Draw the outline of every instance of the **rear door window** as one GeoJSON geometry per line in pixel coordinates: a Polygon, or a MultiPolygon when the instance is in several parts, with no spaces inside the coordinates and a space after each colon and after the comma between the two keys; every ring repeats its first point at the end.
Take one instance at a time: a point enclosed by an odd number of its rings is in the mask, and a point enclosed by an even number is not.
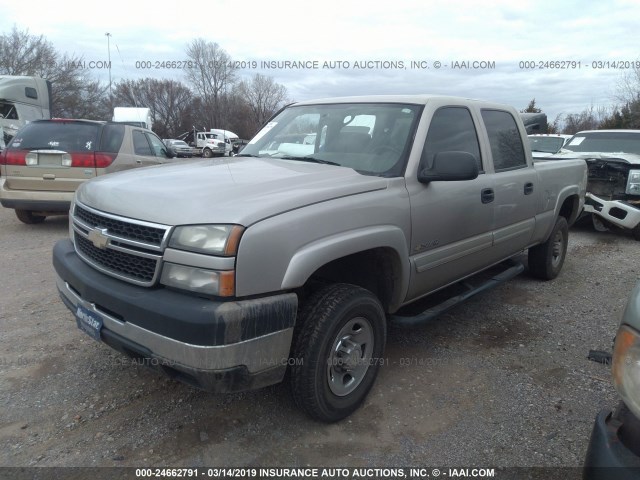
{"type": "Polygon", "coordinates": [[[526,167],[526,159],[522,139],[513,116],[507,111],[483,109],[482,116],[488,135],[492,154],[495,172],[505,170],[526,167]]]}

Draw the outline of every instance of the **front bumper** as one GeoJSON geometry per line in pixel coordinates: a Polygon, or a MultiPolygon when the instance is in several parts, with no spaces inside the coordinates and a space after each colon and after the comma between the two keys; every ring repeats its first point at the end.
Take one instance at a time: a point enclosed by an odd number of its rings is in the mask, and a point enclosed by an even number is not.
{"type": "Polygon", "coordinates": [[[640,222],[640,208],[625,202],[617,200],[611,201],[602,199],[590,193],[586,193],[586,199],[584,207],[584,212],[588,213],[592,213],[601,217],[611,223],[621,228],[632,229],[636,227],[640,222]]]}
{"type": "Polygon", "coordinates": [[[0,204],[6,208],[44,212],[52,212],[67,213],[75,192],[67,192],[39,190],[16,190],[7,188],[7,183],[5,178],[0,179],[0,204]]]}
{"type": "Polygon", "coordinates": [[[161,287],[147,288],[126,283],[105,275],[90,267],[78,257],[70,240],[61,240],[54,245],[53,262],[57,275],[57,287],[66,306],[75,313],[79,305],[102,318],[101,341],[144,364],[186,383],[208,391],[225,392],[248,390],[276,383],[282,380],[287,366],[297,307],[297,295],[289,293],[247,300],[221,302],[184,294],[161,287]]]}
{"type": "Polygon", "coordinates": [[[629,411],[625,405],[621,402],[619,407],[613,412],[606,410],[601,411],[597,416],[592,432],[586,456],[583,475],[583,480],[608,480],[612,479],[625,480],[637,480],[640,476],[640,458],[636,453],[639,446],[635,445],[640,434],[640,421],[629,411]]]}

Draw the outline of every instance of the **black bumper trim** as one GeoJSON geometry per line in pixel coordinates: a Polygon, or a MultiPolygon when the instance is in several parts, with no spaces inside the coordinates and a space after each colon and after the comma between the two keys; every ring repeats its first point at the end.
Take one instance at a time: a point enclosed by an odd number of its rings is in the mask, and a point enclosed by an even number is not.
{"type": "Polygon", "coordinates": [[[597,415],[592,432],[585,460],[583,480],[608,480],[612,479],[621,480],[638,480],[640,476],[640,458],[631,451],[624,443],[620,435],[620,431],[623,425],[627,428],[638,428],[640,422],[629,414],[623,414],[623,418],[618,418],[617,413],[626,409],[625,405],[621,405],[615,414],[608,410],[603,410],[597,415]]]}
{"type": "Polygon", "coordinates": [[[130,284],[102,274],[85,263],[76,254],[72,243],[69,239],[56,242],[53,251],[53,264],[57,274],[75,290],[83,300],[95,304],[98,309],[105,312],[121,321],[128,322],[157,334],[192,345],[212,346],[227,345],[263,336],[293,327],[296,319],[297,301],[293,295],[266,297],[248,300],[216,301],[184,294],[161,287],[147,288],[130,284]]]}

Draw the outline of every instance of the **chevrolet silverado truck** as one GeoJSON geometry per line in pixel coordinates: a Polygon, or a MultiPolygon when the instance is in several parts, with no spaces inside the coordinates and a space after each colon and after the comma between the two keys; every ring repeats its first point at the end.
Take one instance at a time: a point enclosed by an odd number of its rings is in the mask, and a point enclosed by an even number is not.
{"type": "Polygon", "coordinates": [[[112,174],[81,185],[70,210],[70,237],[55,244],[53,258],[60,295],[82,331],[131,357],[195,387],[216,392],[233,392],[279,383],[287,375],[296,404],[317,420],[332,422],[348,416],[362,404],[382,364],[388,324],[408,326],[428,321],[462,300],[523,271],[524,265],[512,259],[528,250],[528,268],[534,276],[550,280],[559,274],[567,252],[568,228],[583,208],[587,169],[583,160],[533,164],[526,132],[515,108],[492,103],[442,96],[377,96],[326,99],[293,104],[278,112],[237,156],[112,174]],[[442,300],[416,312],[415,305],[438,296],[442,300]],[[294,135],[308,137],[310,142],[292,143],[294,135]]]}
{"type": "Polygon", "coordinates": [[[608,230],[611,225],[620,228],[630,230],[635,240],[640,240],[640,130],[605,130],[582,131],[575,134],[562,149],[560,152],[548,158],[553,160],[582,158],[586,161],[588,168],[588,181],[584,212],[592,216],[594,227],[600,231],[608,230]]]}

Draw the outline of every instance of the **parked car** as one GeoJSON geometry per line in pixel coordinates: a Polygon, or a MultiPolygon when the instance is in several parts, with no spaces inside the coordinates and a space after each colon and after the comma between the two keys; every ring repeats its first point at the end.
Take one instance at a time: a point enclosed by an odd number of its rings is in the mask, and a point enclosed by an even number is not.
{"type": "Polygon", "coordinates": [[[575,134],[559,153],[547,158],[556,160],[581,158],[586,161],[588,168],[588,184],[584,212],[591,215],[595,228],[600,231],[608,229],[611,225],[624,229],[630,230],[635,240],[640,240],[640,130],[611,129],[605,130],[582,131],[575,134]]]}
{"type": "Polygon", "coordinates": [[[187,143],[181,140],[173,139],[163,139],[164,144],[173,150],[178,158],[193,158],[193,148],[188,145],[187,143]]]}
{"type": "Polygon", "coordinates": [[[560,150],[572,137],[572,135],[556,134],[534,134],[528,136],[530,143],[533,158],[543,158],[548,157],[560,151],[560,150]]]}
{"type": "Polygon", "coordinates": [[[41,223],[48,215],[67,214],[75,191],[82,182],[115,171],[164,163],[174,155],[155,134],[149,130],[118,123],[68,119],[34,121],[20,128],[0,156],[0,202],[3,207],[14,209],[18,218],[26,224],[41,223]]]}
{"type": "Polygon", "coordinates": [[[613,383],[621,398],[617,407],[612,411],[608,409],[603,410],[597,415],[587,451],[583,479],[588,480],[628,480],[640,478],[640,282],[638,282],[630,295],[616,336],[612,362],[613,383]]]}

